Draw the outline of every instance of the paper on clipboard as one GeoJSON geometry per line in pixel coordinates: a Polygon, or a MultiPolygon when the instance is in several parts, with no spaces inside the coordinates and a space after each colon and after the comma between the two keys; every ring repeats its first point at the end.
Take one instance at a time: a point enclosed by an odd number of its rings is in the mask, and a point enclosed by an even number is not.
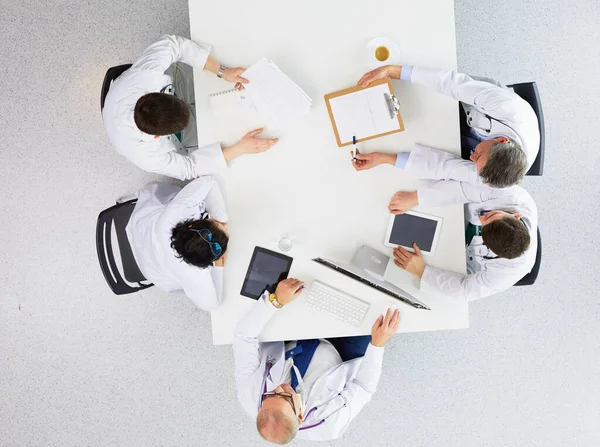
{"type": "Polygon", "coordinates": [[[389,105],[386,97],[397,102],[390,80],[386,78],[378,81],[365,88],[355,87],[328,94],[325,98],[337,143],[339,147],[351,144],[354,135],[359,142],[402,131],[404,127],[397,105],[389,105]]]}

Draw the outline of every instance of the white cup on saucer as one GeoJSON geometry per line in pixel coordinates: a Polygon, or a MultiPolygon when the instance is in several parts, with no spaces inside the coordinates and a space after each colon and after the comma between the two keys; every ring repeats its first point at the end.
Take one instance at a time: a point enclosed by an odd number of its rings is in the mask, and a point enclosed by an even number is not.
{"type": "Polygon", "coordinates": [[[387,65],[397,65],[399,60],[399,54],[400,52],[398,44],[392,39],[384,36],[380,36],[373,39],[368,42],[365,51],[367,69],[373,69],[387,65]]]}

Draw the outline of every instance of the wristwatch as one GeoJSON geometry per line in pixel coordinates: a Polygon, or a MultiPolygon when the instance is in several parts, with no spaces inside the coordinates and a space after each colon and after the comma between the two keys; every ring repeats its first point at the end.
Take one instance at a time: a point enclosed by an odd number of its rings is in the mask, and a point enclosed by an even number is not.
{"type": "Polygon", "coordinates": [[[269,296],[269,301],[278,309],[282,308],[283,306],[277,299],[277,297],[275,293],[271,293],[269,296]]]}
{"type": "Polygon", "coordinates": [[[221,64],[219,70],[218,75],[217,73],[218,78],[222,78],[224,72],[228,67],[224,66],[226,65],[221,64]]]}

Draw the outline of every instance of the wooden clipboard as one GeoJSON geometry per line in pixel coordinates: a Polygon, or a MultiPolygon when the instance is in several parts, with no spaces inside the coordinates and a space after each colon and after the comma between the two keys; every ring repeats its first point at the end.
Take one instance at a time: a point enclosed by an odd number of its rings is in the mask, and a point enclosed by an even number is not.
{"type": "MultiPolygon", "coordinates": [[[[390,78],[385,78],[374,82],[365,87],[358,86],[331,93],[324,96],[325,101],[332,126],[336,139],[338,147],[342,147],[352,145],[352,141],[348,142],[342,144],[331,106],[329,101],[335,98],[384,84],[388,84],[390,95],[395,97],[393,87],[390,78]]],[[[404,131],[403,122],[399,110],[397,110],[396,118],[398,121],[399,129],[358,139],[355,141],[360,142],[404,131]]]]}

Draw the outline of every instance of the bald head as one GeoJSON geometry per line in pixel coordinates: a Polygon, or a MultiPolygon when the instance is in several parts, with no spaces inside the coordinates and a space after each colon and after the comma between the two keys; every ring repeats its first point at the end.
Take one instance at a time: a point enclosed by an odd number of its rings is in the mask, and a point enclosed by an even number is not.
{"type": "Polygon", "coordinates": [[[258,414],[256,423],[258,431],[263,438],[268,441],[279,444],[287,444],[294,439],[298,431],[299,426],[297,418],[292,414],[291,416],[278,409],[262,408],[258,414]]]}

